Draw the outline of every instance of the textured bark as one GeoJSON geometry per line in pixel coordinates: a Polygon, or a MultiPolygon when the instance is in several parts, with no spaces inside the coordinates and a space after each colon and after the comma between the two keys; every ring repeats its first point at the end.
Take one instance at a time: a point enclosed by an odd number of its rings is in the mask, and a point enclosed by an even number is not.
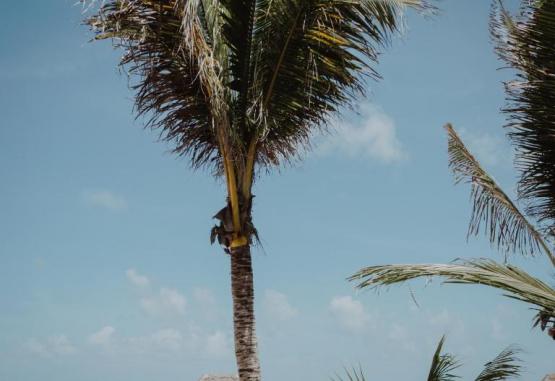
{"type": "Polygon", "coordinates": [[[260,369],[257,351],[257,342],[255,328],[253,275],[250,248],[248,245],[230,250],[233,308],[235,347],[235,351],[239,377],[240,381],[261,381],[260,369]]]}

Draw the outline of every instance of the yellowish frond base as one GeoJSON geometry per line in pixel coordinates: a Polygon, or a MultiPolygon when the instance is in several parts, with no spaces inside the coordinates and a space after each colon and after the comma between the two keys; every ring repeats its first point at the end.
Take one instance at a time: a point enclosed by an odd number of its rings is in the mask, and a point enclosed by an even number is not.
{"type": "Polygon", "coordinates": [[[232,249],[240,247],[245,246],[248,244],[248,241],[246,237],[241,235],[237,236],[234,232],[234,237],[230,244],[230,248],[232,249]]]}

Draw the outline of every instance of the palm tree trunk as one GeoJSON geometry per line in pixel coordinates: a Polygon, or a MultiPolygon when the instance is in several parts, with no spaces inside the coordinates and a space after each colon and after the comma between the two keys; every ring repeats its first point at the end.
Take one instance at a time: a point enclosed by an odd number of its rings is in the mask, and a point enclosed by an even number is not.
{"type": "Polygon", "coordinates": [[[257,342],[255,328],[253,275],[251,259],[250,246],[247,245],[230,249],[233,308],[235,351],[239,377],[240,381],[261,381],[260,368],[257,351],[257,342]]]}

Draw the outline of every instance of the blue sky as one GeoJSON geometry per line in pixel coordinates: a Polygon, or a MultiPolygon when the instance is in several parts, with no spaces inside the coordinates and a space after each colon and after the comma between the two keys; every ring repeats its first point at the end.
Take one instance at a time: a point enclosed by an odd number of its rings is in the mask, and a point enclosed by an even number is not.
{"type": "MultiPolygon", "coordinates": [[[[170,147],[156,141],[157,133],[145,130],[132,113],[132,94],[115,67],[119,54],[107,43],[87,44],[90,35],[80,23],[82,10],[72,0],[22,1],[0,3],[0,20],[5,30],[0,36],[0,179],[0,379],[24,381],[45,380],[194,380],[204,373],[233,373],[229,260],[217,246],[209,246],[210,217],[223,206],[225,195],[222,183],[203,172],[191,172],[186,161],[168,154],[170,147]]],[[[510,77],[493,54],[487,27],[490,2],[482,0],[441,1],[442,14],[430,20],[410,13],[404,37],[396,39],[382,57],[378,69],[385,80],[371,84],[368,98],[360,98],[360,114],[346,113],[332,136],[315,136],[316,148],[296,164],[257,179],[254,217],[265,248],[254,252],[257,321],[264,380],[296,379],[325,380],[345,366],[361,364],[370,379],[424,379],[436,342],[447,333],[446,348],[465,362],[459,373],[468,378],[509,344],[518,343],[525,349],[526,379],[539,379],[553,369],[552,342],[541,332],[530,329],[533,313],[527,306],[501,298],[496,291],[470,287],[411,284],[420,307],[413,303],[408,286],[394,287],[386,291],[356,293],[344,279],[362,266],[387,263],[447,262],[459,257],[500,257],[482,237],[465,241],[469,209],[469,188],[455,187],[447,167],[446,138],[441,125],[450,120],[481,161],[510,192],[515,188],[511,150],[502,131],[503,118],[498,111],[504,104],[501,81],[510,77]]],[[[515,262],[546,280],[552,272],[543,258],[524,261],[515,257],[515,262]]]]}

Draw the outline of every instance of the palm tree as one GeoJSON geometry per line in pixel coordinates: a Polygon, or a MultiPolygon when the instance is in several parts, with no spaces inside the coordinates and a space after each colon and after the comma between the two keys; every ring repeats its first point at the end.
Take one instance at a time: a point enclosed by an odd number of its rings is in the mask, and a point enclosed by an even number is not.
{"type": "MultiPolygon", "coordinates": [[[[520,350],[515,347],[509,347],[504,350],[492,360],[486,363],[482,371],[475,379],[475,381],[501,381],[506,380],[520,376],[521,368],[517,355],[520,350]]],[[[439,342],[434,353],[428,374],[427,381],[454,381],[459,378],[454,372],[460,365],[455,356],[449,353],[442,353],[445,337],[442,337],[439,342]]],[[[361,368],[344,369],[345,376],[336,375],[335,381],[366,381],[366,377],[361,368]]]]}
{"type": "MultiPolygon", "coordinates": [[[[515,347],[507,347],[492,360],[486,363],[480,374],[473,380],[478,381],[499,381],[506,380],[520,376],[521,367],[519,364],[520,360],[516,356],[520,350],[515,347]]],[[[445,337],[442,337],[437,346],[433,356],[427,381],[453,381],[460,377],[452,372],[461,366],[451,353],[442,354],[445,337]]]]}
{"type": "MultiPolygon", "coordinates": [[[[460,261],[450,264],[410,264],[373,266],[362,269],[351,277],[350,280],[359,280],[357,287],[362,288],[404,282],[414,278],[436,276],[445,278],[447,283],[480,284],[504,290],[506,296],[523,301],[534,306],[539,310],[535,324],[546,330],[551,322],[552,327],[547,330],[551,337],[555,337],[555,290],[544,282],[509,264],[500,264],[492,260],[479,259],[460,261]]],[[[491,243],[506,253],[517,251],[523,254],[533,254],[539,251],[543,252],[553,263],[554,257],[544,236],[517,207],[491,176],[487,174],[463,143],[450,124],[446,128],[449,138],[449,145],[450,166],[455,175],[456,182],[466,181],[472,184],[473,209],[468,234],[477,234],[482,227],[490,239],[491,243]]]]}
{"type": "Polygon", "coordinates": [[[209,168],[215,176],[224,178],[227,190],[227,203],[214,217],[220,222],[211,231],[211,242],[218,241],[230,257],[235,345],[238,373],[241,381],[260,380],[253,305],[254,297],[250,247],[259,236],[252,220],[253,183],[258,173],[292,160],[300,150],[308,146],[313,131],[324,128],[330,117],[345,107],[352,106],[363,93],[365,78],[380,78],[372,66],[378,60],[378,51],[400,27],[400,15],[406,7],[422,10],[429,6],[422,0],[104,0],[86,20],[98,40],[111,39],[116,47],[125,51],[120,63],[131,76],[137,116],[147,116],[147,126],[159,130],[161,138],[173,144],[175,154],[188,157],[193,168],[209,168]]]}
{"type": "MultiPolygon", "coordinates": [[[[472,184],[473,209],[468,235],[478,234],[482,227],[492,244],[506,253],[515,252],[526,254],[544,253],[555,267],[555,259],[552,250],[555,233],[555,110],[553,106],[555,99],[555,7],[554,1],[532,1],[522,6],[520,17],[514,18],[504,9],[502,3],[495,5],[492,14],[491,31],[495,41],[497,53],[508,65],[517,70],[517,79],[506,83],[505,87],[509,104],[506,109],[508,134],[517,151],[516,167],[520,175],[518,186],[519,201],[527,204],[523,212],[519,208],[484,169],[464,145],[451,125],[446,126],[449,138],[449,163],[457,182],[465,181],[472,184]]],[[[500,264],[491,260],[480,259],[448,264],[414,264],[374,266],[362,269],[349,279],[359,281],[358,288],[373,287],[403,282],[420,277],[442,277],[449,283],[480,284],[500,289],[508,296],[534,305],[538,311],[535,324],[555,339],[555,290],[544,282],[509,264],[500,264]]]]}

